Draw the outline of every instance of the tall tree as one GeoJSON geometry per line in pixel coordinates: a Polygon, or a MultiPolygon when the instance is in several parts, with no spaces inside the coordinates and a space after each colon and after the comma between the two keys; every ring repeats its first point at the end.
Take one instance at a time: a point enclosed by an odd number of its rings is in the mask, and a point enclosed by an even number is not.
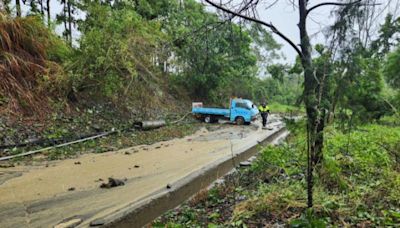
{"type": "MultiPolygon", "coordinates": [[[[381,67],[386,54],[396,42],[396,30],[398,31],[400,21],[388,13],[385,18],[383,24],[378,26],[375,18],[383,14],[372,7],[359,8],[354,7],[334,10],[335,22],[329,29],[327,34],[330,38],[334,51],[333,58],[336,64],[334,78],[335,78],[334,95],[331,102],[330,113],[333,114],[337,106],[341,106],[341,110],[352,110],[350,117],[343,112],[339,115],[342,121],[346,119],[351,120],[355,119],[363,121],[380,118],[389,108],[387,102],[382,93],[384,87],[382,74],[380,72],[381,67]],[[375,30],[378,34],[371,34],[375,30]]],[[[369,0],[364,2],[370,4],[375,4],[376,0],[369,0]]],[[[385,4],[390,4],[390,0],[385,4]]],[[[389,5],[385,5],[384,9],[389,5]]]]}
{"type": "Polygon", "coordinates": [[[18,17],[22,16],[21,15],[21,4],[20,0],[15,0],[16,8],[16,12],[18,17]]]}
{"type": "Polygon", "coordinates": [[[50,0],[46,0],[46,9],[47,19],[47,23],[48,27],[50,27],[51,21],[51,15],[50,4],[50,0]]]}
{"type": "MultiPolygon", "coordinates": [[[[57,21],[63,23],[64,28],[63,35],[66,41],[72,46],[72,28],[75,23],[74,15],[76,8],[76,2],[73,0],[60,0],[60,4],[61,3],[63,7],[61,12],[56,16],[57,21]]],[[[48,18],[49,16],[49,11],[48,13],[48,18]]]]}
{"type": "Polygon", "coordinates": [[[67,2],[66,2],[68,15],[67,17],[68,29],[69,43],[71,47],[72,45],[72,31],[73,15],[72,17],[73,5],[72,0],[67,0],[67,2]]]}
{"type": "Polygon", "coordinates": [[[30,8],[30,12],[35,14],[39,14],[44,15],[44,11],[43,0],[30,0],[29,4],[30,8]]]}
{"type": "MultiPolygon", "coordinates": [[[[323,157],[322,151],[323,147],[323,132],[325,125],[326,110],[320,106],[324,88],[325,76],[318,79],[314,73],[315,67],[312,60],[312,47],[307,29],[307,20],[310,13],[324,6],[340,6],[348,8],[363,6],[362,0],[358,0],[346,2],[326,2],[320,3],[310,6],[308,0],[298,0],[297,7],[299,18],[298,28],[299,26],[300,48],[289,38],[285,35],[276,27],[271,23],[261,20],[257,18],[257,6],[263,1],[257,0],[244,0],[238,3],[230,1],[221,1],[217,2],[212,0],[204,0],[209,4],[229,15],[228,18],[238,17],[242,19],[261,24],[269,28],[274,33],[285,41],[296,51],[300,58],[304,74],[304,89],[303,96],[307,114],[308,144],[308,160],[307,185],[308,207],[313,207],[313,175],[314,167],[322,161],[323,157]]],[[[293,5],[296,4],[293,0],[293,5]]]]}

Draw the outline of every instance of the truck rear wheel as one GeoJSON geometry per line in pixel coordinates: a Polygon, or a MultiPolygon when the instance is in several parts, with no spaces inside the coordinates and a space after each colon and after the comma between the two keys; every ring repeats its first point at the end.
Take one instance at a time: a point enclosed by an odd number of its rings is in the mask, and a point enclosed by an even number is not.
{"type": "Polygon", "coordinates": [[[245,121],[243,117],[237,117],[235,121],[237,125],[241,125],[245,124],[245,121]]]}
{"type": "Polygon", "coordinates": [[[209,115],[208,115],[204,117],[204,122],[207,123],[212,123],[212,117],[209,115]]]}

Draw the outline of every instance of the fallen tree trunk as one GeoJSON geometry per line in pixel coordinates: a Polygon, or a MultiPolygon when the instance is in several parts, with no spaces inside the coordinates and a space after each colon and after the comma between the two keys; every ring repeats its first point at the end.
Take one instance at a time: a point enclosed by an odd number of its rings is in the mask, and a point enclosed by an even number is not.
{"type": "Polygon", "coordinates": [[[136,122],[134,123],[134,127],[141,130],[148,130],[162,127],[166,125],[166,124],[165,120],[157,120],[155,121],[144,121],[136,122]]]}

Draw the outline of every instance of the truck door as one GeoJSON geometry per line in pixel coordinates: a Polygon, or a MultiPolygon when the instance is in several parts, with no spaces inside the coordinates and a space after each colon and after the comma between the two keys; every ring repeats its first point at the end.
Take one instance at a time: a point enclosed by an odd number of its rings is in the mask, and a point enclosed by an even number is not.
{"type": "Polygon", "coordinates": [[[231,111],[231,115],[230,119],[232,122],[236,120],[237,117],[243,117],[246,122],[250,122],[251,120],[250,113],[249,115],[248,105],[243,101],[238,100],[233,102],[232,101],[231,107],[232,105],[231,111]]]}

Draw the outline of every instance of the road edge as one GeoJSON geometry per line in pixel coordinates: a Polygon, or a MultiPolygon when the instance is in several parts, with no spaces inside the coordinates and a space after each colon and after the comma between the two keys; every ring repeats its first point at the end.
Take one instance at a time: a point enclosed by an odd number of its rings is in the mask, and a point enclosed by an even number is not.
{"type": "MultiPolygon", "coordinates": [[[[105,227],[142,227],[155,219],[167,211],[178,206],[202,189],[206,188],[216,180],[224,176],[239,164],[239,162],[246,160],[257,153],[259,150],[259,146],[265,145],[273,141],[286,131],[286,127],[282,126],[270,135],[263,138],[255,144],[248,148],[245,148],[240,151],[235,153],[234,159],[225,157],[210,164],[197,171],[192,173],[178,181],[169,185],[170,188],[165,187],[165,189],[142,200],[117,211],[114,213],[97,220],[101,220],[105,227]]],[[[88,226],[88,223],[84,223],[79,226],[81,227],[88,226]]]]}

